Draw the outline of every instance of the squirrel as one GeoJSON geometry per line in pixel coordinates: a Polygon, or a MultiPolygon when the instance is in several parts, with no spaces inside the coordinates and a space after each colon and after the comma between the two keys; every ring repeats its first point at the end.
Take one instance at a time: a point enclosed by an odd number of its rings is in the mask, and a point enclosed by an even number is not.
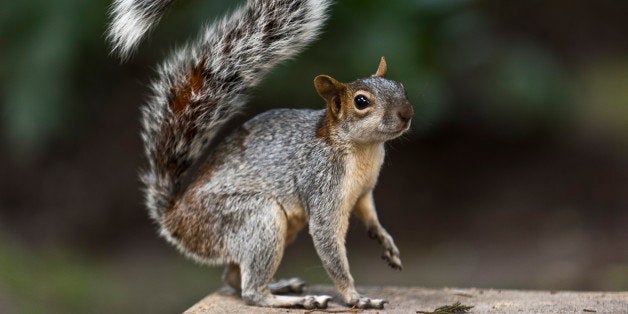
{"type": "MultiPolygon", "coordinates": [[[[383,56],[374,75],[345,84],[329,76],[321,74],[314,79],[314,87],[326,103],[325,109],[316,110],[276,109],[259,114],[222,138],[207,154],[206,159],[201,157],[218,132],[245,104],[244,92],[257,84],[274,65],[295,55],[318,36],[326,18],[330,0],[249,0],[229,15],[203,29],[199,39],[180,48],[158,68],[158,77],[151,85],[152,95],[141,109],[142,138],[148,165],[141,175],[149,214],[159,227],[161,236],[189,258],[206,265],[227,265],[222,280],[239,293],[246,304],[265,307],[326,308],[332,297],[324,295],[307,296],[281,295],[290,292],[302,292],[304,282],[297,278],[271,282],[286,247],[306,224],[323,265],[345,303],[358,308],[383,308],[387,301],[360,295],[356,290],[347,259],[345,240],[351,212],[364,222],[370,236],[378,240],[384,248],[383,258],[395,269],[402,269],[399,251],[392,238],[380,223],[374,205],[373,192],[384,158],[384,143],[398,137],[409,129],[414,111],[402,83],[385,78],[387,66],[383,56]],[[182,183],[184,175],[196,163],[202,165],[186,184],[182,183]]],[[[125,60],[175,0],[114,0],[111,11],[112,21],[107,33],[114,52],[125,60]]]]}

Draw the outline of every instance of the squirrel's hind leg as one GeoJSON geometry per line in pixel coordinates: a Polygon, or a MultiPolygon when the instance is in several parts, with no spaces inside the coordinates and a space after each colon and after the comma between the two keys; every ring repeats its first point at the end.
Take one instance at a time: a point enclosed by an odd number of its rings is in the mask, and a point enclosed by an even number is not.
{"type": "MultiPolygon", "coordinates": [[[[265,307],[284,307],[288,308],[293,307],[302,307],[308,309],[323,308],[321,309],[327,308],[329,301],[333,298],[330,296],[323,295],[289,296],[272,294],[275,293],[284,293],[291,292],[290,287],[283,283],[282,282],[281,287],[273,287],[273,284],[265,284],[267,285],[256,284],[256,278],[248,278],[258,276],[259,274],[252,276],[243,270],[243,284],[242,297],[247,304],[265,307]],[[273,288],[280,288],[278,290],[273,288]]],[[[300,285],[300,289],[302,292],[302,285],[300,285]]]]}
{"type": "Polygon", "coordinates": [[[247,304],[265,307],[302,307],[307,309],[318,308],[326,308],[331,296],[281,296],[272,294],[272,289],[269,285],[282,257],[286,241],[287,222],[286,217],[280,205],[273,201],[266,203],[264,207],[255,211],[260,214],[250,218],[239,234],[242,247],[240,251],[238,264],[240,266],[242,297],[247,304]]]}

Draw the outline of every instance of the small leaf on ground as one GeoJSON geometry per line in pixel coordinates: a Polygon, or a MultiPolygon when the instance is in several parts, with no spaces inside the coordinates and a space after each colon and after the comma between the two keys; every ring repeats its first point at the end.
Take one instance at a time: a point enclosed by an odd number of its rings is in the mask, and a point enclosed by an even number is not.
{"type": "Polygon", "coordinates": [[[447,305],[436,308],[435,310],[430,312],[426,311],[416,311],[416,313],[429,314],[458,314],[467,313],[475,306],[472,306],[464,305],[459,302],[455,302],[455,303],[451,305],[447,305]]]}

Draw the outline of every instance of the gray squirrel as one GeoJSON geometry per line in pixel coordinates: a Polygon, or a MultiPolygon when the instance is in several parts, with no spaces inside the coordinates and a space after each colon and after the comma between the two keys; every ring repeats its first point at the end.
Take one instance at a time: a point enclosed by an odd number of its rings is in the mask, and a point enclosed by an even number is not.
{"type": "MultiPolygon", "coordinates": [[[[227,265],[222,280],[241,294],[247,304],[268,307],[326,308],[331,296],[279,295],[288,292],[302,292],[304,282],[296,278],[271,282],[286,246],[306,224],[323,265],[346,304],[360,308],[382,308],[387,301],[359,295],[349,270],[345,244],[345,238],[352,211],[366,225],[370,236],[379,240],[384,249],[383,258],[395,269],[402,269],[399,252],[392,238],[378,221],[372,193],[384,158],[384,142],[396,138],[409,129],[413,111],[402,83],[384,78],[387,65],[383,56],[375,75],[344,84],[329,76],[321,75],[314,78],[314,86],[326,103],[326,110],[277,109],[258,115],[227,135],[209,154],[199,172],[192,174],[191,184],[183,184],[182,175],[197,162],[217,133],[245,104],[244,91],[257,84],[274,65],[295,55],[317,37],[324,22],[330,0],[250,0],[234,12],[202,30],[199,39],[180,48],[158,68],[158,77],[152,84],[152,95],[142,109],[142,137],[148,164],[141,177],[145,187],[145,201],[151,217],[160,226],[160,234],[185,255],[200,263],[211,265],[227,265]]],[[[141,39],[159,20],[161,15],[175,0],[114,0],[108,36],[114,51],[123,59],[127,59],[141,39]]]]}

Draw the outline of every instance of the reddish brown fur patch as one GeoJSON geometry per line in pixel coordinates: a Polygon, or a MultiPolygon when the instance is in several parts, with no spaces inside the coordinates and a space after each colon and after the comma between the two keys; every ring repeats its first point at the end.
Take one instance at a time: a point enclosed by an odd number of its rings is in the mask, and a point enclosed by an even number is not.
{"type": "Polygon", "coordinates": [[[331,140],[331,133],[334,126],[334,121],[332,115],[329,111],[331,109],[328,109],[324,117],[319,123],[319,124],[318,128],[316,132],[316,136],[318,139],[325,140],[331,140]]]}
{"type": "Polygon", "coordinates": [[[284,212],[286,213],[287,222],[286,239],[286,244],[292,243],[295,240],[298,233],[304,226],[307,220],[305,210],[301,209],[297,210],[286,211],[284,208],[284,212]]]}
{"type": "Polygon", "coordinates": [[[170,232],[171,236],[175,239],[188,251],[202,257],[211,257],[219,255],[222,250],[223,245],[221,239],[214,239],[216,223],[211,214],[206,210],[202,204],[194,199],[194,197],[188,196],[173,209],[169,211],[166,215],[164,223],[164,227],[170,232]]]}
{"type": "Polygon", "coordinates": [[[170,105],[174,113],[178,114],[185,109],[186,109],[190,102],[191,98],[193,94],[198,92],[202,87],[204,83],[204,79],[203,72],[205,66],[205,62],[203,59],[197,66],[190,69],[187,76],[185,81],[179,85],[174,88],[170,105]]]}
{"type": "MultiPolygon", "coordinates": [[[[188,187],[186,192],[176,198],[175,204],[166,214],[164,225],[173,238],[177,240],[186,250],[199,256],[209,258],[220,255],[224,248],[223,240],[216,237],[216,230],[220,227],[210,211],[203,204],[197,197],[199,190],[213,177],[216,165],[225,162],[220,159],[223,156],[214,156],[214,159],[206,163],[201,169],[197,177],[188,187]]],[[[215,199],[212,199],[212,206],[221,206],[226,200],[225,196],[214,195],[215,199]]]]}

